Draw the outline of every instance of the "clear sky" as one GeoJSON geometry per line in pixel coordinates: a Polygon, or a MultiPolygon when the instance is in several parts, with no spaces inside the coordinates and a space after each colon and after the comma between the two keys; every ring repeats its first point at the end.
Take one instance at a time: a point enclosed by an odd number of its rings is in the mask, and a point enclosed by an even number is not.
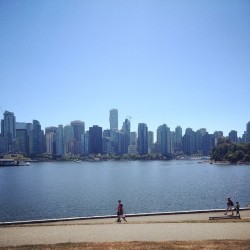
{"type": "Polygon", "coordinates": [[[131,130],[136,131],[139,122],[147,123],[149,130],[156,132],[157,127],[165,123],[173,131],[177,125],[181,126],[184,133],[187,126],[196,129],[205,128],[210,133],[221,129],[226,136],[230,130],[237,130],[240,137],[243,133],[250,118],[250,0],[244,0],[105,0],[10,0],[0,0],[0,105],[2,109],[14,112],[18,122],[30,122],[34,119],[39,120],[43,129],[48,126],[66,125],[75,120],[85,121],[86,131],[90,126],[98,125],[105,129],[109,128],[109,110],[116,107],[119,111],[119,128],[127,116],[131,117],[131,130]]]}

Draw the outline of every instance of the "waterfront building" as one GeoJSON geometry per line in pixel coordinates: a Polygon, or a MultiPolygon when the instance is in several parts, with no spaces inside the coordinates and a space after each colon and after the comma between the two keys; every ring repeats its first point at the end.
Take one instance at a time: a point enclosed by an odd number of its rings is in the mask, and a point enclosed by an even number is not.
{"type": "Polygon", "coordinates": [[[250,142],[250,120],[246,125],[246,142],[250,142]]]}
{"type": "Polygon", "coordinates": [[[19,129],[26,129],[26,123],[24,122],[16,122],[16,130],[19,129]]]}
{"type": "Polygon", "coordinates": [[[128,154],[133,155],[137,155],[138,153],[137,149],[137,145],[129,145],[128,148],[128,154]]]}
{"type": "Polygon", "coordinates": [[[114,130],[117,131],[118,129],[118,109],[111,109],[110,112],[109,120],[110,124],[110,130],[114,130]]]}
{"type": "Polygon", "coordinates": [[[0,154],[3,154],[7,152],[7,142],[5,137],[1,134],[0,135],[0,154]]]}
{"type": "Polygon", "coordinates": [[[76,120],[78,121],[73,121],[71,122],[71,126],[73,129],[73,135],[74,143],[73,141],[74,147],[74,154],[84,154],[84,139],[85,127],[85,123],[82,121],[76,120]]]}
{"type": "Polygon", "coordinates": [[[137,133],[135,132],[130,132],[130,145],[137,145],[137,133]]]}
{"type": "Polygon", "coordinates": [[[30,155],[30,147],[31,149],[30,144],[32,134],[33,124],[31,123],[26,123],[27,137],[27,142],[28,140],[27,144],[28,143],[27,151],[27,155],[30,155]]]}
{"type": "Polygon", "coordinates": [[[195,138],[194,151],[196,153],[202,154],[202,147],[203,137],[206,133],[207,132],[205,128],[200,128],[202,129],[197,130],[195,134],[195,138]]]}
{"type": "Polygon", "coordinates": [[[64,144],[64,154],[67,154],[72,153],[73,155],[73,140],[74,138],[73,129],[71,125],[68,125],[64,126],[63,138],[64,144]]]}
{"type": "Polygon", "coordinates": [[[46,153],[48,154],[52,154],[50,155],[56,154],[56,134],[53,132],[46,132],[45,134],[46,148],[46,153]]]}
{"type": "Polygon", "coordinates": [[[41,126],[39,122],[40,121],[34,120],[33,121],[31,133],[29,139],[29,150],[31,155],[38,155],[43,153],[44,151],[44,133],[41,129],[41,126]]]}
{"type": "Polygon", "coordinates": [[[187,128],[184,135],[182,139],[182,143],[183,153],[186,154],[190,155],[196,153],[195,148],[195,133],[191,128],[187,128]]]}
{"type": "Polygon", "coordinates": [[[229,138],[230,138],[232,143],[237,143],[238,141],[237,131],[233,130],[232,129],[229,133],[229,138]]]}
{"type": "Polygon", "coordinates": [[[220,138],[224,137],[223,136],[223,132],[221,131],[215,131],[213,134],[215,146],[218,144],[219,137],[220,138]]]}
{"type": "Polygon", "coordinates": [[[45,152],[48,154],[56,154],[56,137],[57,127],[53,126],[49,126],[51,127],[46,127],[45,130],[45,152]]]}
{"type": "Polygon", "coordinates": [[[52,133],[56,133],[57,129],[57,127],[53,126],[49,126],[51,127],[46,127],[45,130],[45,134],[52,132],[52,133]]]}
{"type": "Polygon", "coordinates": [[[123,124],[122,129],[122,130],[124,134],[124,152],[125,154],[128,153],[128,147],[130,144],[130,121],[127,119],[126,118],[123,124]]]}
{"type": "Polygon", "coordinates": [[[214,139],[213,135],[208,133],[209,132],[206,132],[202,139],[202,151],[203,155],[206,155],[207,156],[211,154],[212,150],[213,147],[215,146],[214,139]]]}
{"type": "Polygon", "coordinates": [[[28,155],[29,151],[28,152],[29,144],[28,135],[26,127],[26,123],[24,129],[16,129],[16,149],[17,153],[20,153],[24,155],[28,155]]]}
{"type": "Polygon", "coordinates": [[[24,155],[28,155],[29,153],[29,139],[27,129],[27,124],[24,122],[16,122],[16,152],[24,155]]]}
{"type": "Polygon", "coordinates": [[[89,154],[102,154],[102,128],[96,125],[93,125],[95,126],[89,128],[89,147],[88,152],[89,150],[89,154]]]}
{"type": "Polygon", "coordinates": [[[126,150],[126,146],[129,146],[125,144],[126,138],[126,137],[125,133],[121,131],[117,131],[116,134],[116,154],[121,155],[126,154],[128,151],[128,147],[126,150]]]}
{"type": "Polygon", "coordinates": [[[139,123],[138,126],[138,131],[137,148],[138,154],[143,155],[149,154],[148,153],[148,128],[146,124],[144,123],[139,123]]]}
{"type": "Polygon", "coordinates": [[[5,139],[5,141],[7,144],[6,148],[7,150],[6,154],[7,153],[15,153],[16,151],[16,119],[13,112],[5,111],[4,114],[4,118],[2,123],[1,121],[2,128],[1,126],[2,133],[5,139]]]}
{"type": "Polygon", "coordinates": [[[89,131],[86,131],[84,134],[84,155],[88,155],[89,153],[89,131]]]}
{"type": "Polygon", "coordinates": [[[163,156],[167,156],[167,155],[171,154],[171,134],[170,129],[166,124],[162,124],[164,125],[159,126],[157,130],[157,152],[163,155],[163,156]]]}
{"type": "Polygon", "coordinates": [[[103,154],[115,154],[116,152],[116,144],[114,140],[113,141],[114,135],[112,139],[111,134],[113,134],[113,131],[112,131],[108,129],[103,131],[103,154]]]}
{"type": "Polygon", "coordinates": [[[153,131],[149,131],[148,134],[148,153],[154,153],[154,135],[153,131]]]}
{"type": "Polygon", "coordinates": [[[177,126],[175,129],[174,137],[174,141],[173,145],[174,149],[174,152],[178,152],[182,151],[182,128],[181,126],[177,126]]]}
{"type": "Polygon", "coordinates": [[[63,125],[59,125],[57,128],[56,133],[56,155],[60,156],[64,154],[64,138],[63,129],[63,125]]]}

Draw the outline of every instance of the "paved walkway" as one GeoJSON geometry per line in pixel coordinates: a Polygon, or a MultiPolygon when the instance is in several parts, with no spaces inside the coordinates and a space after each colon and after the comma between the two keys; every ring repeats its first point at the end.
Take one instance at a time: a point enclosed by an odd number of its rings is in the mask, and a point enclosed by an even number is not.
{"type": "Polygon", "coordinates": [[[152,216],[138,217],[127,217],[128,223],[124,222],[117,224],[114,218],[92,220],[76,221],[61,222],[26,225],[4,226],[0,226],[0,247],[39,244],[46,244],[67,243],[72,242],[76,243],[81,242],[104,242],[127,241],[158,241],[181,240],[199,240],[222,239],[250,239],[250,222],[243,221],[245,217],[250,219],[250,210],[240,212],[243,219],[238,222],[228,221],[226,220],[207,223],[210,216],[223,216],[223,213],[205,213],[177,215],[152,216]]]}

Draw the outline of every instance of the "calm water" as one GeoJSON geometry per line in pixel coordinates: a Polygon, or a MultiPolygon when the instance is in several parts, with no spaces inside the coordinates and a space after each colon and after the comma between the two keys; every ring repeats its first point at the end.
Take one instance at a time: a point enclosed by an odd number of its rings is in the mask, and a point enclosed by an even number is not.
{"type": "Polygon", "coordinates": [[[115,210],[118,199],[122,199],[126,213],[135,213],[205,209],[220,208],[225,208],[226,199],[229,195],[233,201],[239,200],[241,207],[250,204],[250,166],[242,165],[218,165],[193,161],[131,161],[117,162],[112,161],[108,162],[85,162],[81,163],[69,162],[45,163],[33,163],[29,166],[0,168],[0,221],[7,221],[56,218],[116,214],[115,210]]]}

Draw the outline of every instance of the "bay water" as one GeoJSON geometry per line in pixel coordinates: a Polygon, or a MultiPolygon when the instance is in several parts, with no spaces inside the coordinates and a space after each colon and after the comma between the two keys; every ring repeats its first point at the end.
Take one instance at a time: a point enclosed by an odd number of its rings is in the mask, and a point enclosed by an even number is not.
{"type": "Polygon", "coordinates": [[[0,222],[43,219],[51,219],[106,215],[116,215],[117,200],[121,199],[124,205],[125,213],[129,214],[134,213],[160,212],[226,208],[227,197],[231,197],[234,202],[239,201],[241,207],[249,206],[250,202],[250,165],[231,165],[211,164],[207,162],[192,160],[174,160],[170,161],[120,161],[72,162],[32,162],[30,166],[8,167],[0,167],[0,222]]]}

